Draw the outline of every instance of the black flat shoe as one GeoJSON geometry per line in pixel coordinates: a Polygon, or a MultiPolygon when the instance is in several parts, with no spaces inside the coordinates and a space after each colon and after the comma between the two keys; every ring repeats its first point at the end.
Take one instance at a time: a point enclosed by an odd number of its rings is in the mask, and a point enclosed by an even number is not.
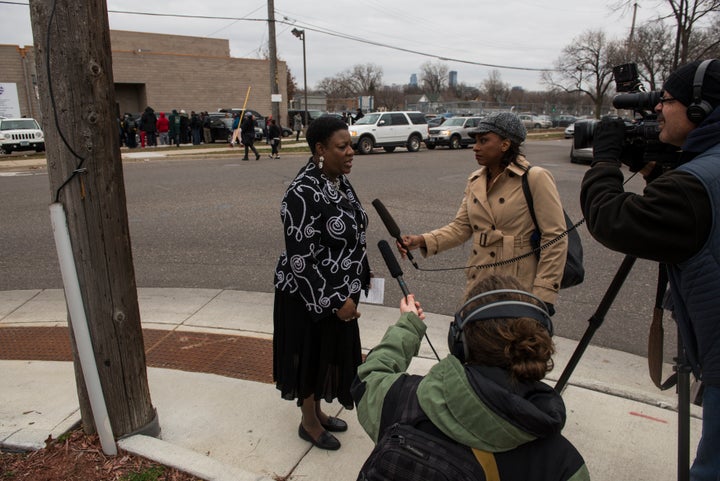
{"type": "Polygon", "coordinates": [[[333,417],[328,417],[327,423],[321,423],[322,427],[326,430],[330,432],[342,432],[347,431],[348,427],[347,423],[339,418],[333,417]]]}
{"type": "Polygon", "coordinates": [[[330,450],[338,450],[341,446],[340,442],[331,434],[325,431],[319,436],[318,440],[314,440],[301,424],[300,425],[298,430],[298,434],[300,438],[311,443],[315,446],[321,449],[330,450]]]}

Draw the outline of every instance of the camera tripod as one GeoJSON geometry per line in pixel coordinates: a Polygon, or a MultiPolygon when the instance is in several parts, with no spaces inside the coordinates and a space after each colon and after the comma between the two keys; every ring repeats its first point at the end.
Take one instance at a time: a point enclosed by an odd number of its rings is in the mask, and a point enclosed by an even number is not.
{"type": "MultiPolygon", "coordinates": [[[[688,481],[689,477],[690,427],[690,374],[691,370],[686,360],[683,346],[678,331],[678,355],[674,358],[675,364],[674,369],[677,376],[678,412],[677,476],[678,481],[688,481]]],[[[633,266],[636,260],[634,256],[626,255],[622,262],[596,310],[588,320],[589,325],[556,384],[555,389],[558,393],[562,393],[572,373],[589,344],[594,334],[602,324],[606,315],[633,266]]]]}

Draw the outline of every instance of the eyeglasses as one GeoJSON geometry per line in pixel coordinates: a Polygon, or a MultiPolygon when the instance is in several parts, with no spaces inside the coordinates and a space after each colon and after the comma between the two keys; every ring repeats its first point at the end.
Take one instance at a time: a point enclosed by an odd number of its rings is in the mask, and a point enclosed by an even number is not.
{"type": "Polygon", "coordinates": [[[663,105],[667,102],[671,102],[677,100],[677,99],[670,97],[660,97],[658,101],[658,103],[662,104],[663,105]]]}

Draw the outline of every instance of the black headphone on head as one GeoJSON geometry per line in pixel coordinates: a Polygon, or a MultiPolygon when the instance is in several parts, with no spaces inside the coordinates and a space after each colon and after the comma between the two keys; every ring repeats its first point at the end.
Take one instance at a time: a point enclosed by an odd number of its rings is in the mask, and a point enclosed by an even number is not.
{"type": "Polygon", "coordinates": [[[464,330],[468,323],[492,319],[513,318],[530,318],[535,320],[547,330],[551,337],[553,333],[553,325],[548,311],[543,307],[545,303],[535,296],[525,291],[509,289],[500,289],[486,292],[473,297],[464,304],[455,314],[448,331],[448,346],[450,353],[464,363],[470,355],[465,340],[464,330]],[[506,294],[523,296],[540,304],[516,299],[502,298],[506,294]],[[474,304],[480,304],[467,314],[463,315],[466,308],[474,304]],[[491,299],[483,304],[483,299],[491,299]]]}
{"type": "Polygon", "coordinates": [[[687,108],[687,116],[690,121],[696,124],[700,123],[714,110],[710,103],[702,99],[702,89],[705,73],[710,64],[717,59],[709,59],[701,62],[696,71],[693,82],[693,97],[692,102],[687,108]]]}

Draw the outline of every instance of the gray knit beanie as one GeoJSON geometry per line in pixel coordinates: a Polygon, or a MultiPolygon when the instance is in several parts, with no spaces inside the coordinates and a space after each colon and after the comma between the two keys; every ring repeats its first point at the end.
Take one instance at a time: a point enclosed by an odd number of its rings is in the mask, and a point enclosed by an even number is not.
{"type": "Polygon", "coordinates": [[[483,134],[488,132],[492,132],[517,144],[521,144],[525,141],[527,133],[526,128],[518,117],[514,114],[510,112],[500,112],[491,114],[481,120],[475,129],[467,134],[474,138],[478,134],[483,134]]]}

